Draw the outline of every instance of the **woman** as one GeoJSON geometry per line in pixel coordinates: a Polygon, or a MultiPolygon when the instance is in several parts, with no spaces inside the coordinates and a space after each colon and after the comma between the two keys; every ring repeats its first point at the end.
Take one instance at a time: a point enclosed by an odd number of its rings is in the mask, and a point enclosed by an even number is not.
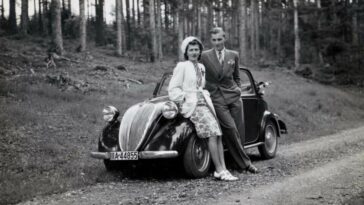
{"type": "Polygon", "coordinates": [[[184,54],[185,61],[178,63],[174,70],[173,75],[170,81],[168,89],[169,98],[179,104],[181,108],[180,111],[185,118],[189,118],[194,123],[198,137],[203,138],[208,138],[208,146],[216,171],[213,173],[215,178],[226,181],[231,181],[238,180],[238,178],[234,176],[226,169],[222,141],[222,135],[210,97],[209,91],[203,89],[205,85],[205,69],[203,65],[197,62],[201,56],[203,46],[199,39],[195,37],[188,37],[181,43],[181,49],[184,54]]]}

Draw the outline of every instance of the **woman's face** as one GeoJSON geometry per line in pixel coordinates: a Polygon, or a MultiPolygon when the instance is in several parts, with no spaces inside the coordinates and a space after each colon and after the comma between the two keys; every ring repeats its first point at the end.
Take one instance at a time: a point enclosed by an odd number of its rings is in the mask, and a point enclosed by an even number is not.
{"type": "Polygon", "coordinates": [[[195,44],[197,45],[188,45],[187,53],[188,59],[189,60],[193,61],[197,61],[200,54],[200,50],[199,45],[195,44]]]}

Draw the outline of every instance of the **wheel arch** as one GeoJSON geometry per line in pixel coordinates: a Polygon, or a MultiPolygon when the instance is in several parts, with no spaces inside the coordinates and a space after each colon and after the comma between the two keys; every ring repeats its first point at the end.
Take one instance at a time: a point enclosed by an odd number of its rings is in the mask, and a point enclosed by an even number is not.
{"type": "MultiPolygon", "coordinates": [[[[278,118],[277,120],[278,116],[277,115],[268,111],[265,111],[263,115],[262,122],[261,122],[259,135],[261,140],[263,140],[264,139],[265,129],[264,129],[267,123],[270,121],[273,123],[277,131],[277,136],[280,137],[281,131],[278,118]]],[[[282,123],[284,124],[283,121],[282,123]]]]}

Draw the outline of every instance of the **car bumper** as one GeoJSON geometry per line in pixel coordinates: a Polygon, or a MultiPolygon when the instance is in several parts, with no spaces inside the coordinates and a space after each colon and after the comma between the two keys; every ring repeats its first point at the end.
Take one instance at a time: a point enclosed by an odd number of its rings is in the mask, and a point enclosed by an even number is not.
{"type": "MultiPolygon", "coordinates": [[[[139,160],[140,159],[154,159],[169,158],[173,158],[178,156],[178,152],[176,151],[142,151],[138,153],[139,160]]],[[[98,159],[110,159],[110,152],[91,152],[91,157],[98,159]]]]}

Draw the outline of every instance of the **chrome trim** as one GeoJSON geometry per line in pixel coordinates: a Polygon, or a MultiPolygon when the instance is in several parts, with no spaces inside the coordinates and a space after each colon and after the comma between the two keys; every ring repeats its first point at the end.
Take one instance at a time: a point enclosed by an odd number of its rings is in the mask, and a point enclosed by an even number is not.
{"type": "Polygon", "coordinates": [[[90,154],[92,158],[101,159],[110,159],[110,153],[108,152],[91,152],[91,154],[90,154]]]}
{"type": "MultiPolygon", "coordinates": [[[[173,158],[178,156],[178,152],[176,151],[142,151],[140,152],[139,153],[139,159],[154,159],[169,158],[173,158]]],[[[91,156],[92,158],[101,159],[110,159],[110,153],[108,152],[91,152],[91,156]]]]}
{"type": "Polygon", "coordinates": [[[142,159],[151,159],[168,158],[173,158],[178,156],[178,152],[176,151],[141,151],[143,152],[139,152],[139,158],[142,159]]]}
{"type": "Polygon", "coordinates": [[[264,142],[260,142],[256,143],[244,146],[244,149],[248,149],[251,148],[264,144],[264,142]]]}

